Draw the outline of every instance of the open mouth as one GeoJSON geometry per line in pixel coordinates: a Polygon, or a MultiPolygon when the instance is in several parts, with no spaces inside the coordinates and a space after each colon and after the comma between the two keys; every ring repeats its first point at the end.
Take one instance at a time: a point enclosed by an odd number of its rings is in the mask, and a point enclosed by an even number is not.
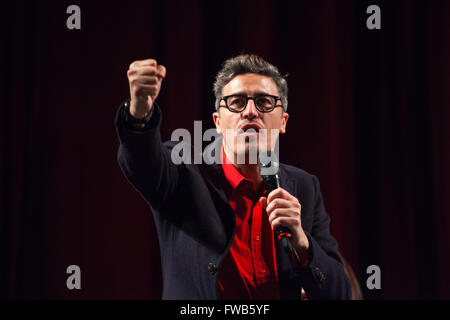
{"type": "Polygon", "coordinates": [[[261,127],[255,124],[247,124],[238,129],[238,134],[241,135],[258,135],[260,130],[261,130],[261,127]]]}

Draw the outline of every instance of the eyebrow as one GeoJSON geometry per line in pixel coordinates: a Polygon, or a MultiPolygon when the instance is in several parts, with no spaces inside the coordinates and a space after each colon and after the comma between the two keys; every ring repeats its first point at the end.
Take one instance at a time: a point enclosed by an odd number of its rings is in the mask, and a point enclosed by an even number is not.
{"type": "MultiPolygon", "coordinates": [[[[258,91],[254,93],[254,96],[265,95],[267,95],[276,96],[276,95],[261,91],[258,91]]],[[[247,95],[244,91],[240,91],[236,93],[233,93],[227,96],[240,95],[247,96],[247,95]]]]}

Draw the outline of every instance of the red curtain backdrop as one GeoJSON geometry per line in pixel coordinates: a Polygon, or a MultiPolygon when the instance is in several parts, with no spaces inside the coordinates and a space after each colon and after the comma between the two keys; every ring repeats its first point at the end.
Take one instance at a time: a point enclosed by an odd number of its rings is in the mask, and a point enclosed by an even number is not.
{"type": "Polygon", "coordinates": [[[193,132],[193,120],[202,120],[204,129],[211,128],[214,100],[212,85],[215,74],[225,59],[243,52],[261,55],[289,74],[289,120],[286,134],[280,141],[281,161],[304,169],[318,176],[328,211],[332,219],[331,230],[339,242],[340,250],[355,271],[366,299],[449,299],[450,242],[449,149],[447,139],[450,135],[450,1],[330,1],[197,1],[96,2],[76,1],[81,10],[81,30],[68,30],[66,9],[72,2],[12,2],[4,8],[1,21],[0,128],[0,297],[14,299],[160,299],[162,285],[158,243],[149,207],[122,175],[116,160],[118,144],[114,123],[116,108],[128,97],[127,68],[133,60],[153,57],[166,66],[167,74],[159,99],[163,112],[162,136],[167,140],[175,128],[185,128],[193,132]],[[368,30],[366,8],[375,3],[381,8],[382,30],[368,30]],[[366,268],[374,264],[381,268],[381,290],[368,290],[366,268]],[[82,290],[67,290],[68,265],[80,265],[82,290]]]}

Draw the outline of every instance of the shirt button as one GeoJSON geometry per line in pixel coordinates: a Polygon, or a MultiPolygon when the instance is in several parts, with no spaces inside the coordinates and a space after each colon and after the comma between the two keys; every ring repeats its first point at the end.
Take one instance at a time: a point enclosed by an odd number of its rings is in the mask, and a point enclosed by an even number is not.
{"type": "Polygon", "coordinates": [[[323,283],[325,281],[325,277],[321,270],[318,267],[314,267],[313,272],[313,273],[315,277],[319,283],[323,283]]]}
{"type": "Polygon", "coordinates": [[[255,237],[255,240],[258,241],[260,240],[260,236],[259,235],[255,237]]]}
{"type": "Polygon", "coordinates": [[[217,271],[217,266],[215,264],[211,263],[209,263],[208,266],[208,270],[210,274],[214,275],[217,271]]]}

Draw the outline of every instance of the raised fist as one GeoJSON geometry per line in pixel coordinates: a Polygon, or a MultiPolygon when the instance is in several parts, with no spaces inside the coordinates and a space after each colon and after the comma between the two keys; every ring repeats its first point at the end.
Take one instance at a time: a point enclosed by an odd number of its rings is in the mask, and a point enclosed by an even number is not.
{"type": "Polygon", "coordinates": [[[131,63],[127,72],[127,76],[129,81],[130,93],[130,114],[135,118],[139,119],[144,118],[147,113],[151,110],[153,104],[159,93],[163,79],[166,75],[166,68],[162,65],[158,65],[156,60],[152,59],[148,59],[144,60],[138,60],[131,63]]]}

